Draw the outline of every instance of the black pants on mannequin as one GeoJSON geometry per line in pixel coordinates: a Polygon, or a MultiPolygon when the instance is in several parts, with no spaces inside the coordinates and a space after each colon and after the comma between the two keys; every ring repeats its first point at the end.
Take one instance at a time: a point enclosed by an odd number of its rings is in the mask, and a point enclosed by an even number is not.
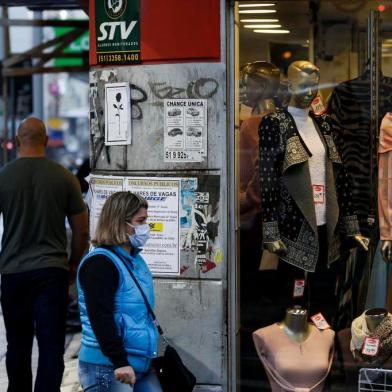
{"type": "Polygon", "coordinates": [[[338,304],[337,285],[340,269],[339,261],[337,261],[328,267],[327,262],[328,247],[327,242],[327,230],[326,225],[318,226],[319,248],[319,255],[315,272],[309,272],[306,274],[304,270],[280,260],[278,268],[278,277],[279,283],[277,297],[281,306],[282,318],[286,309],[294,305],[300,305],[308,310],[308,314],[311,316],[317,313],[321,312],[329,324],[331,324],[338,311],[338,304]],[[294,284],[295,280],[306,279],[304,297],[293,298],[294,284]]]}

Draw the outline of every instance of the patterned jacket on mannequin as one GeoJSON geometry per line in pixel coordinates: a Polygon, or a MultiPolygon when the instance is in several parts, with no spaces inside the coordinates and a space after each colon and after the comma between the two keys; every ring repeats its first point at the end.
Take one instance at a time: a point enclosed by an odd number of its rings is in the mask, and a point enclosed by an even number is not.
{"type": "MultiPolygon", "coordinates": [[[[287,248],[287,255],[281,256],[282,260],[307,271],[314,272],[318,258],[319,249],[318,234],[313,198],[313,194],[308,161],[312,155],[302,139],[292,116],[285,110],[279,110],[263,118],[259,129],[260,141],[260,179],[262,200],[263,238],[264,243],[282,240],[287,248]]],[[[318,116],[310,113],[316,128],[326,149],[326,213],[328,244],[328,253],[326,257],[328,265],[340,258],[341,235],[352,236],[360,234],[359,225],[352,200],[350,182],[339,152],[336,146],[331,129],[331,118],[327,115],[318,116]]]]}

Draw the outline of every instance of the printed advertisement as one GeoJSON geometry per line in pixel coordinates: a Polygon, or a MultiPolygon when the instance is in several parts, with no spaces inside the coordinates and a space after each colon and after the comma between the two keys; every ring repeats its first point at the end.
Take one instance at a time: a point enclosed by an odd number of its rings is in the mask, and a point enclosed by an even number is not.
{"type": "Polygon", "coordinates": [[[101,64],[120,65],[131,64],[140,62],[140,25],[139,21],[140,7],[139,0],[95,0],[95,34],[96,38],[94,44],[96,48],[96,63],[101,64]]]}
{"type": "Polygon", "coordinates": [[[123,190],[124,184],[124,179],[120,177],[101,177],[92,175],[90,178],[90,191],[92,195],[91,199],[90,218],[90,228],[91,238],[93,238],[100,214],[103,206],[105,202],[112,194],[123,190]]]}
{"type": "Polygon", "coordinates": [[[130,88],[129,83],[107,83],[105,86],[105,145],[129,145],[132,141],[131,119],[130,96],[130,88]]]}
{"type": "Polygon", "coordinates": [[[164,99],[164,116],[165,120],[164,129],[164,162],[202,162],[207,155],[207,99],[164,99]]]}
{"type": "Polygon", "coordinates": [[[148,264],[151,271],[154,275],[179,275],[180,271],[179,230],[180,232],[179,215],[180,179],[162,178],[127,178],[125,188],[131,192],[139,194],[145,198],[149,203],[148,214],[148,222],[150,226],[150,238],[143,250],[142,254],[148,264]]]}
{"type": "Polygon", "coordinates": [[[148,222],[150,226],[150,238],[143,249],[142,254],[148,265],[151,271],[155,276],[164,275],[170,275],[172,276],[180,274],[180,230],[179,211],[181,178],[175,178],[115,177],[91,176],[92,205],[90,214],[91,216],[91,233],[94,233],[98,219],[104,203],[111,194],[118,191],[129,191],[139,194],[145,198],[149,203],[148,214],[148,222]]]}

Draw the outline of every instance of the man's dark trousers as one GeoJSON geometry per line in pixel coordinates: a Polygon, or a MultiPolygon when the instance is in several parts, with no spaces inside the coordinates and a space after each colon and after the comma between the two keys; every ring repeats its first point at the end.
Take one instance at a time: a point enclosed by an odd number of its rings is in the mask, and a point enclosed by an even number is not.
{"type": "Polygon", "coordinates": [[[66,270],[59,268],[45,268],[25,272],[6,274],[1,275],[1,303],[4,319],[8,344],[6,358],[6,365],[9,383],[8,392],[32,392],[32,381],[31,358],[34,333],[36,334],[39,350],[39,360],[34,392],[59,392],[64,369],[64,360],[65,330],[68,289],[68,274],[66,270]]]}

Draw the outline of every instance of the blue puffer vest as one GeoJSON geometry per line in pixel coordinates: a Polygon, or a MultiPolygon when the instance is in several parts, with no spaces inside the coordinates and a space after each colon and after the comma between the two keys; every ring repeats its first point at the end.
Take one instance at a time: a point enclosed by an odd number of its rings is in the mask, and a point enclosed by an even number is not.
{"type": "MultiPolygon", "coordinates": [[[[79,272],[86,259],[96,255],[105,255],[115,264],[119,272],[119,285],[115,295],[114,310],[114,319],[119,333],[123,338],[124,347],[128,355],[128,361],[136,372],[142,373],[148,371],[151,363],[151,359],[157,355],[157,346],[158,334],[151,317],[148,313],[143,297],[123,263],[115,254],[107,249],[98,247],[90,252],[82,259],[78,271],[77,283],[82,331],[81,347],[79,359],[84,362],[112,366],[110,360],[102,352],[90,323],[87,312],[84,293],[81,287],[79,279],[79,272]]],[[[144,260],[138,252],[135,256],[131,256],[121,247],[117,246],[112,248],[127,261],[147,297],[152,308],[154,308],[154,297],[152,276],[144,260]]]]}

